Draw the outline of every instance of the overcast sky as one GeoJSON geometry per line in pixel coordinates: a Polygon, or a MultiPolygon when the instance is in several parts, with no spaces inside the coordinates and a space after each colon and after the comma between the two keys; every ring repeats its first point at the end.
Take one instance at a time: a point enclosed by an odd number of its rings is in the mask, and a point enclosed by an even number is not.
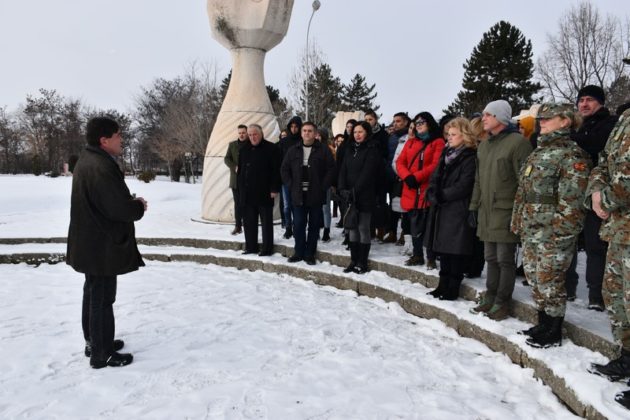
{"type": "MultiPolygon", "coordinates": [[[[230,70],[230,54],[210,36],[205,0],[0,0],[0,105],[13,110],[24,102],[27,94],[36,94],[39,88],[56,89],[61,95],[81,99],[87,104],[100,108],[115,108],[121,111],[131,111],[140,86],[148,86],[156,77],[171,78],[183,74],[186,65],[194,61],[216,64],[222,77],[230,70]]],[[[528,1],[484,0],[469,2],[450,0],[321,0],[322,6],[315,14],[311,28],[311,38],[323,52],[334,73],[346,84],[355,73],[363,74],[369,83],[375,83],[384,121],[389,121],[393,113],[403,110],[412,114],[427,109],[439,117],[443,108],[450,104],[461,87],[463,64],[486,31],[501,19],[516,25],[532,42],[535,58],[546,50],[546,34],[556,32],[558,19],[573,5],[579,4],[577,0],[532,0],[528,1]]],[[[265,73],[267,83],[279,88],[283,95],[288,96],[287,83],[300,53],[305,47],[307,23],[311,13],[311,0],[295,0],[289,31],[284,40],[267,55],[265,73]]],[[[603,14],[612,13],[620,17],[630,16],[630,0],[599,0],[594,2],[603,14]]]]}

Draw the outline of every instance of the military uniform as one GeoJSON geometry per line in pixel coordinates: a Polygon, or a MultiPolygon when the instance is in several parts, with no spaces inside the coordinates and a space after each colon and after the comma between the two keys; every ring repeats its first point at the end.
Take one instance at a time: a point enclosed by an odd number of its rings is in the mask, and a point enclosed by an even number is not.
{"type": "Polygon", "coordinates": [[[572,259],[577,237],[583,226],[585,211],[582,205],[590,171],[590,160],[587,154],[569,138],[570,130],[558,130],[539,137],[539,147],[531,153],[521,171],[512,218],[511,229],[514,233],[520,235],[523,246],[523,263],[528,282],[532,285],[533,299],[539,311],[544,311],[551,317],[564,317],[566,306],[565,273],[572,259]]]}
{"type": "Polygon", "coordinates": [[[630,350],[630,110],[626,110],[622,115],[610,135],[605,148],[600,154],[599,164],[593,171],[590,177],[587,192],[586,202],[587,208],[591,208],[591,194],[598,191],[601,193],[601,206],[603,210],[609,213],[608,219],[604,221],[600,230],[600,237],[605,241],[609,242],[603,285],[603,298],[610,316],[613,335],[625,350],[630,350]]]}

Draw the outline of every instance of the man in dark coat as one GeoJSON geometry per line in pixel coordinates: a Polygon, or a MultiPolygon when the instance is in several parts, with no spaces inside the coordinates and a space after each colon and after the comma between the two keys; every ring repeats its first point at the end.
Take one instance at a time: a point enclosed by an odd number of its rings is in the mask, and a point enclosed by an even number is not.
{"type": "MultiPolygon", "coordinates": [[[[597,166],[599,154],[605,147],[607,140],[619,117],[611,114],[605,106],[605,95],[601,86],[589,85],[581,89],[578,93],[576,102],[579,114],[583,117],[583,123],[577,131],[571,134],[571,138],[585,151],[590,155],[593,166],[597,166]]],[[[585,276],[589,291],[589,310],[603,311],[605,307],[602,295],[602,285],[608,244],[600,239],[599,232],[602,221],[591,208],[586,215],[583,231],[584,242],[587,258],[585,276]]],[[[571,266],[567,271],[566,280],[566,292],[569,300],[575,299],[578,280],[578,276],[576,272],[577,256],[576,251],[571,266]]]]}
{"type": "Polygon", "coordinates": [[[113,310],[116,295],[117,275],[134,271],[144,265],[136,244],[134,222],[142,218],[148,206],[144,198],[135,198],[129,191],[124,181],[124,177],[115,160],[122,152],[120,129],[117,121],[104,117],[95,117],[87,123],[87,146],[80,156],[74,171],[71,199],[71,214],[67,245],[67,263],[77,271],[85,274],[82,320],[84,337],[86,342],[85,354],[90,357],[90,364],[94,369],[109,366],[125,366],[132,362],[134,356],[117,352],[125,344],[120,340],[114,340],[115,324],[113,310]]]}
{"type": "MultiPolygon", "coordinates": [[[[375,181],[378,181],[377,200],[374,215],[372,219],[372,228],[375,232],[375,236],[381,243],[389,225],[389,209],[387,205],[387,192],[389,184],[384,177],[375,181]]],[[[383,168],[384,172],[388,159],[388,147],[389,135],[383,126],[379,122],[375,110],[369,109],[365,114],[365,120],[369,123],[372,128],[372,134],[371,141],[375,143],[381,153],[383,168]]]]}
{"type": "MultiPolygon", "coordinates": [[[[301,143],[300,132],[301,134],[302,121],[299,116],[294,116],[289,121],[287,125],[287,136],[281,139],[278,144],[281,151],[281,162],[291,148],[301,143]]],[[[287,185],[283,184],[282,187],[282,195],[281,197],[282,211],[284,226],[286,228],[284,236],[285,239],[290,239],[293,234],[293,209],[291,203],[290,190],[287,185]]]]}
{"type": "Polygon", "coordinates": [[[283,160],[281,168],[282,183],[289,187],[294,219],[294,233],[295,242],[294,253],[287,261],[292,262],[297,262],[303,259],[308,265],[314,265],[319,229],[322,224],[322,207],[326,199],[326,194],[334,179],[335,173],[335,161],[328,147],[315,139],[317,128],[313,122],[305,122],[301,128],[302,143],[290,148],[283,160]],[[308,236],[306,230],[308,224],[308,236]]]}
{"type": "Polygon", "coordinates": [[[229,185],[232,191],[234,203],[234,207],[235,227],[231,233],[233,235],[239,235],[242,231],[242,218],[241,207],[239,201],[239,195],[237,187],[237,178],[239,153],[242,146],[248,142],[247,129],[247,125],[238,125],[238,138],[235,140],[229,143],[227,152],[223,162],[230,168],[230,178],[229,185]]]}
{"type": "Polygon", "coordinates": [[[274,200],[281,188],[280,173],[280,150],[272,143],[264,139],[262,128],[259,124],[251,124],[248,128],[249,143],[240,150],[237,178],[237,182],[243,213],[245,240],[245,255],[258,252],[260,256],[268,256],[273,254],[273,210],[274,200]],[[262,236],[262,250],[258,251],[258,221],[259,217],[261,222],[262,236]]]}

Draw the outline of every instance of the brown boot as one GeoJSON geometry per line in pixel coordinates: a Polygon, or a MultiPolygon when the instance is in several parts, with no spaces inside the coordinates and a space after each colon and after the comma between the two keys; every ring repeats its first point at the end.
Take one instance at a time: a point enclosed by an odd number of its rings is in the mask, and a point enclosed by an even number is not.
{"type": "Polygon", "coordinates": [[[404,232],[403,234],[401,231],[400,237],[396,243],[397,246],[404,246],[405,244],[404,232]]]}
{"type": "Polygon", "coordinates": [[[488,312],[493,306],[493,302],[483,299],[478,305],[473,308],[470,309],[470,312],[474,314],[483,314],[488,312]]]}
{"type": "Polygon", "coordinates": [[[242,228],[240,226],[236,226],[238,227],[235,227],[231,233],[231,235],[237,235],[241,233],[242,233],[242,228]]]}
{"type": "Polygon", "coordinates": [[[394,232],[391,231],[384,237],[383,242],[384,243],[395,243],[396,241],[396,236],[394,232]]]}
{"type": "Polygon", "coordinates": [[[509,317],[509,307],[507,304],[499,305],[494,304],[486,314],[487,317],[493,320],[497,321],[501,321],[509,317]]]}
{"type": "Polygon", "coordinates": [[[437,269],[437,265],[435,260],[432,259],[428,259],[426,265],[427,269],[437,269]]]}
{"type": "Polygon", "coordinates": [[[424,265],[425,261],[422,255],[416,256],[418,255],[415,255],[411,257],[404,263],[406,266],[411,266],[424,265]]]}

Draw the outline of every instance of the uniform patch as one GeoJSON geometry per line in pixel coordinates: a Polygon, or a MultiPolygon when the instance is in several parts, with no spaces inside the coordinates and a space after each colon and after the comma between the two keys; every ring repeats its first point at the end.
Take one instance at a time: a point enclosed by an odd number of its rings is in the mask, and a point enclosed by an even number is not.
{"type": "Polygon", "coordinates": [[[532,167],[530,164],[525,170],[524,175],[526,176],[530,176],[530,175],[532,171],[532,167]]]}
{"type": "Polygon", "coordinates": [[[583,171],[587,170],[588,167],[586,163],[584,162],[577,162],[573,164],[573,168],[578,171],[583,171]]]}

